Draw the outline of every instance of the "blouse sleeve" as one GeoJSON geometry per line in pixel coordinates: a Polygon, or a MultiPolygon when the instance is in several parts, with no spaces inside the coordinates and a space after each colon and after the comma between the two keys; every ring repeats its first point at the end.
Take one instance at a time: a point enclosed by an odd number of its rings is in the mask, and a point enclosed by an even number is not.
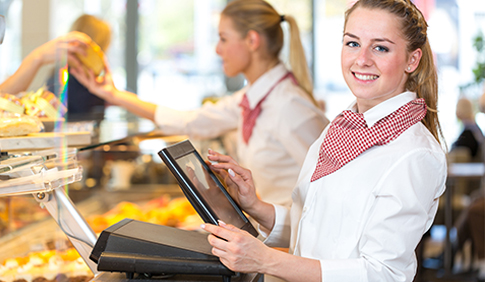
{"type": "Polygon", "coordinates": [[[192,138],[215,138],[238,127],[240,115],[240,110],[238,105],[242,97],[243,92],[237,92],[230,96],[224,97],[216,103],[206,103],[199,109],[188,111],[181,111],[162,106],[157,107],[155,115],[155,122],[164,133],[169,134],[184,134],[188,135],[192,138]]]}
{"type": "Polygon", "coordinates": [[[388,170],[381,180],[374,192],[374,202],[371,209],[370,216],[362,231],[362,235],[358,247],[360,255],[355,259],[329,260],[320,260],[322,273],[322,280],[327,282],[334,281],[392,281],[412,281],[415,271],[416,263],[409,263],[415,259],[415,248],[421,239],[423,234],[430,228],[437,210],[439,196],[444,192],[446,175],[446,160],[443,152],[432,151],[428,149],[417,149],[406,154],[388,170]]]}

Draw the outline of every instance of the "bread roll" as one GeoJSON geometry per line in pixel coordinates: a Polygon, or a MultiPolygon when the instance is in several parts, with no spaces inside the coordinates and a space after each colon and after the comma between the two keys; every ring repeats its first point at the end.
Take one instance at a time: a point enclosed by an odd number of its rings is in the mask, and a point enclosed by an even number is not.
{"type": "Polygon", "coordinates": [[[83,67],[86,71],[88,70],[92,70],[97,77],[104,69],[104,54],[99,45],[94,42],[95,41],[92,41],[88,44],[88,48],[86,48],[86,56],[76,53],[77,58],[80,60],[83,65],[83,67]]]}

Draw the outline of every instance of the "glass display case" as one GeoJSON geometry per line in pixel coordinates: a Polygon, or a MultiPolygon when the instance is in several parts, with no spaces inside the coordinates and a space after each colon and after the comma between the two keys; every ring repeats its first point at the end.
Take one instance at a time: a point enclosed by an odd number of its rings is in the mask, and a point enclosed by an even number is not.
{"type": "MultiPolygon", "coordinates": [[[[157,224],[191,230],[199,227],[202,221],[190,204],[183,195],[175,180],[156,154],[163,147],[184,140],[187,136],[166,136],[155,130],[144,133],[134,133],[128,129],[127,137],[95,144],[89,144],[35,150],[31,148],[31,142],[25,142],[24,149],[20,146],[11,151],[2,151],[3,158],[0,162],[0,280],[5,282],[16,281],[90,281],[97,273],[96,266],[88,257],[100,232],[112,225],[126,218],[157,224]]],[[[220,140],[195,142],[201,148],[211,147],[217,149],[222,146],[220,140]]],[[[128,124],[141,122],[138,119],[126,122],[124,127],[138,130],[144,126],[128,124]]]]}
{"type": "MultiPolygon", "coordinates": [[[[80,215],[76,208],[67,195],[67,188],[69,184],[80,181],[82,177],[82,169],[77,160],[77,150],[73,148],[61,147],[54,149],[32,150],[32,144],[39,145],[35,143],[36,136],[8,137],[17,143],[10,153],[4,149],[0,163],[0,195],[2,203],[2,226],[1,249],[2,263],[0,270],[2,281],[15,281],[21,279],[28,281],[38,277],[44,277],[44,273],[54,273],[54,277],[61,273],[65,273],[69,269],[87,273],[96,269],[92,265],[78,261],[77,257],[89,254],[85,243],[94,243],[96,238],[94,233],[80,215]],[[52,222],[45,221],[49,213],[63,232],[70,237],[70,243],[65,239],[61,241],[67,247],[61,247],[56,239],[57,235],[52,234],[49,226],[52,222]],[[48,212],[40,211],[33,207],[39,205],[48,212]],[[68,261],[73,263],[67,267],[68,261]]],[[[42,136],[48,144],[58,137],[64,138],[63,134],[59,133],[55,136],[49,137],[42,136]]]]}

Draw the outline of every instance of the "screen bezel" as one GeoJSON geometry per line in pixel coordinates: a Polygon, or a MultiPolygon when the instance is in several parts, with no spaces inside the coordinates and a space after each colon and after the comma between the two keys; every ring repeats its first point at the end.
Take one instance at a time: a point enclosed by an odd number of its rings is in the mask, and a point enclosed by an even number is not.
{"type": "MultiPolygon", "coordinates": [[[[177,162],[178,159],[191,154],[195,155],[202,167],[214,181],[217,186],[225,196],[235,211],[245,223],[243,226],[235,226],[241,229],[247,231],[254,236],[258,236],[258,232],[254,228],[244,213],[227,191],[225,185],[220,181],[201,156],[189,140],[185,140],[178,143],[167,147],[158,152],[159,155],[176,179],[183,192],[186,197],[203,220],[204,222],[218,225],[218,221],[219,219],[213,209],[202,197],[194,183],[189,178],[177,162]]],[[[230,222],[225,223],[232,224],[230,222]]]]}

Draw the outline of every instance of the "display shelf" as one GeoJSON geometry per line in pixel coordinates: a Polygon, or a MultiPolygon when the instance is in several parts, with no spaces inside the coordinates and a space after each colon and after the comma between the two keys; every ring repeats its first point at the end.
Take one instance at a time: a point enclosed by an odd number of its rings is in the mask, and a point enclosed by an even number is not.
{"type": "Polygon", "coordinates": [[[51,148],[61,147],[65,140],[65,145],[69,147],[76,147],[85,146],[91,144],[91,132],[41,132],[39,133],[32,133],[26,136],[6,137],[0,139],[0,150],[10,152],[10,151],[29,150],[39,150],[51,148]]]}
{"type": "Polygon", "coordinates": [[[82,168],[77,163],[76,150],[71,148],[63,151],[53,149],[34,152],[32,153],[24,153],[21,155],[9,155],[7,159],[0,161],[0,196],[5,196],[36,193],[43,192],[49,192],[59,187],[75,182],[80,181],[82,177],[82,168]]]}
{"type": "Polygon", "coordinates": [[[0,196],[7,196],[36,193],[45,192],[49,192],[59,187],[75,182],[80,181],[82,177],[82,168],[78,166],[78,168],[60,171],[50,170],[33,175],[11,180],[0,182],[0,196]]]}

